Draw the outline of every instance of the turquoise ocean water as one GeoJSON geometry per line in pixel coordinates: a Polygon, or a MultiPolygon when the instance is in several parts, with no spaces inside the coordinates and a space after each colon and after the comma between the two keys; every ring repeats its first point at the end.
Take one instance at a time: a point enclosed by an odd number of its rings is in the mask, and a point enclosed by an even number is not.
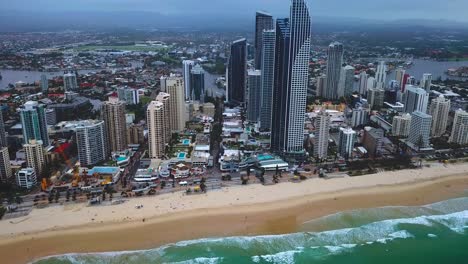
{"type": "Polygon", "coordinates": [[[376,263],[380,264],[433,263],[468,263],[468,196],[419,207],[388,207],[358,210],[339,213],[304,223],[298,233],[266,236],[214,238],[185,241],[149,250],[92,254],[70,254],[45,258],[34,263],[39,264],[126,264],[165,263],[307,263],[359,264],[376,263]],[[310,230],[324,230],[313,232],[310,230]]]}

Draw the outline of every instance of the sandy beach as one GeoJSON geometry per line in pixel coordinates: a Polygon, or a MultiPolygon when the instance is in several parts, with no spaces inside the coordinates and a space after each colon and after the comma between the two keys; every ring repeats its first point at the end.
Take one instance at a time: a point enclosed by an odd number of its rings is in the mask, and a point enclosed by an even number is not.
{"type": "Polygon", "coordinates": [[[4,263],[26,263],[44,256],[68,253],[95,252],[146,249],[177,241],[207,237],[242,235],[277,234],[297,231],[299,225],[311,219],[346,210],[394,205],[410,206],[427,204],[465,195],[468,188],[468,164],[447,165],[436,164],[430,168],[382,173],[351,178],[326,179],[314,179],[299,183],[287,183],[269,186],[253,185],[225,188],[205,194],[187,196],[182,193],[169,194],[133,199],[120,205],[91,207],[84,204],[57,205],[41,209],[35,209],[27,216],[0,222],[0,253],[4,263]],[[142,209],[135,209],[136,204],[144,205],[142,209]]]}

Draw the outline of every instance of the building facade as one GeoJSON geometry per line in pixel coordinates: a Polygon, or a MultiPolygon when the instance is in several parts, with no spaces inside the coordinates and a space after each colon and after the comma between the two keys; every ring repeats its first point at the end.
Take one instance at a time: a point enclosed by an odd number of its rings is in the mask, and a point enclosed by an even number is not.
{"type": "Polygon", "coordinates": [[[359,94],[366,96],[365,95],[367,94],[368,84],[368,80],[369,76],[366,71],[362,71],[359,75],[359,94]]]}
{"type": "Polygon", "coordinates": [[[22,188],[30,189],[37,185],[37,176],[34,169],[32,168],[26,168],[18,171],[16,175],[16,181],[18,186],[22,188]]]}
{"type": "MultiPolygon", "coordinates": [[[[185,100],[190,100],[191,90],[191,86],[190,88],[191,83],[190,78],[191,71],[193,67],[195,64],[195,62],[191,60],[184,60],[182,64],[183,64],[183,70],[184,88],[185,100]]],[[[161,84],[161,91],[166,92],[165,87],[165,86],[162,79],[161,84]]]]}
{"type": "Polygon", "coordinates": [[[369,118],[370,110],[367,108],[360,107],[352,110],[351,127],[353,127],[353,128],[358,126],[367,124],[368,120],[369,122],[369,118]]]}
{"type": "Polygon", "coordinates": [[[376,80],[376,88],[382,89],[386,88],[385,87],[387,76],[387,67],[385,63],[385,61],[381,61],[377,67],[375,78],[376,80]]]}
{"type": "Polygon", "coordinates": [[[44,74],[42,74],[41,77],[40,85],[41,87],[41,91],[43,92],[47,92],[49,87],[48,83],[48,79],[46,75],[44,74]]]}
{"type": "Polygon", "coordinates": [[[420,86],[428,93],[431,91],[432,79],[432,74],[428,73],[423,74],[423,77],[422,77],[420,86]]]}
{"type": "Polygon", "coordinates": [[[171,131],[176,132],[184,131],[186,124],[188,118],[186,114],[184,92],[183,79],[179,77],[168,77],[166,80],[166,92],[170,95],[169,100],[169,122],[171,131]]]}
{"type": "Polygon", "coordinates": [[[341,73],[338,92],[338,97],[347,97],[352,95],[354,87],[355,68],[349,65],[343,67],[341,73]]]}
{"type": "Polygon", "coordinates": [[[78,90],[78,86],[76,73],[72,71],[68,71],[70,72],[65,72],[63,76],[64,88],[65,91],[74,91],[78,90]]]}
{"type": "Polygon", "coordinates": [[[192,69],[190,73],[190,94],[189,99],[192,100],[204,102],[205,92],[205,73],[201,65],[197,64],[192,69]]]}
{"type": "Polygon", "coordinates": [[[376,88],[370,88],[369,87],[367,96],[369,105],[370,105],[371,109],[380,109],[384,104],[385,93],[384,89],[376,88]]]}

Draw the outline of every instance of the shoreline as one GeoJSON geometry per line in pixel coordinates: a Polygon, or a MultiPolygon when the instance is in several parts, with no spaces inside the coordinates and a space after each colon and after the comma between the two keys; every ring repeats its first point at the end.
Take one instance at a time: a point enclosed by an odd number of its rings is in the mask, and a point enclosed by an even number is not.
{"type": "Polygon", "coordinates": [[[411,170],[340,179],[315,179],[300,183],[287,183],[271,186],[242,186],[209,193],[205,195],[185,196],[177,193],[133,200],[149,206],[153,203],[171,203],[171,200],[197,200],[200,204],[167,211],[163,208],[156,213],[150,207],[144,212],[133,209],[129,202],[118,206],[87,207],[68,209],[64,206],[42,209],[34,209],[31,216],[22,217],[15,223],[0,220],[0,252],[7,263],[24,263],[48,256],[75,253],[100,252],[149,249],[180,241],[208,237],[279,234],[296,232],[301,224],[312,219],[348,210],[387,206],[411,206],[424,205],[465,195],[468,188],[468,164],[416,170],[411,170]],[[92,214],[101,210],[107,213],[102,216],[96,215],[103,221],[90,222],[83,216],[85,209],[92,214]],[[135,215],[135,219],[121,220],[108,211],[115,212],[120,206],[126,215],[135,215]],[[69,214],[85,224],[75,224],[67,222],[69,214]],[[53,228],[48,228],[45,222],[54,224],[53,228]],[[226,196],[226,202],[215,198],[226,196]],[[285,192],[293,190],[287,194],[278,192],[283,188],[285,192]],[[39,225],[40,231],[31,227],[39,225]],[[63,226],[54,225],[61,221],[63,226]]]}

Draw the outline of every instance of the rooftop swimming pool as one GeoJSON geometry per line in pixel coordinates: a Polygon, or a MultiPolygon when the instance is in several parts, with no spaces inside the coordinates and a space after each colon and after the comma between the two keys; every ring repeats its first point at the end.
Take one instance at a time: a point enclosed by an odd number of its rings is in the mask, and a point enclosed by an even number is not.
{"type": "Polygon", "coordinates": [[[183,145],[190,145],[191,142],[190,139],[183,139],[182,142],[183,145]]]}
{"type": "Polygon", "coordinates": [[[177,156],[178,159],[185,159],[187,155],[186,153],[182,152],[180,153],[178,153],[177,156]]]}
{"type": "Polygon", "coordinates": [[[115,174],[121,169],[117,167],[95,167],[87,171],[87,174],[91,176],[92,175],[95,173],[102,174],[115,174]]]}
{"type": "Polygon", "coordinates": [[[258,155],[257,158],[259,161],[269,160],[274,159],[274,157],[270,155],[258,155]]]}

